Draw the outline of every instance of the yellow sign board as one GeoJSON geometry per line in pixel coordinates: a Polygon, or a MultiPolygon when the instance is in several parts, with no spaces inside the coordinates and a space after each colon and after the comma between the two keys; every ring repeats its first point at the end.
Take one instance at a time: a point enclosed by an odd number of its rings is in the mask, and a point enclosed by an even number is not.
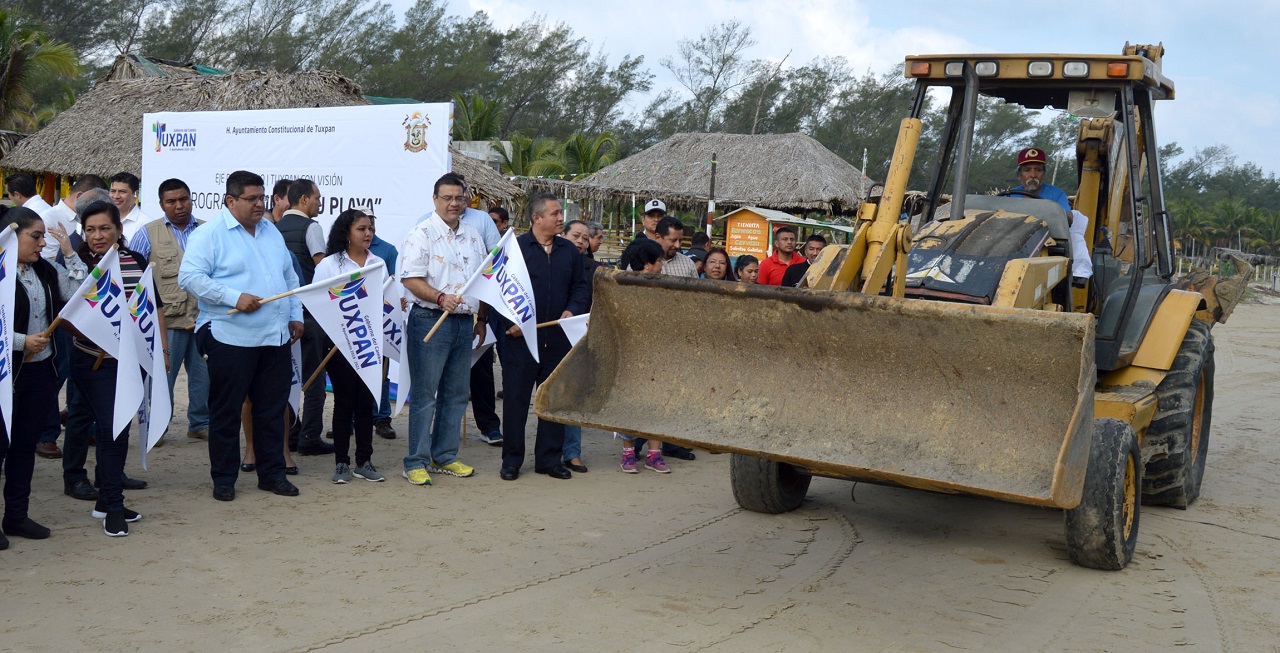
{"type": "Polygon", "coordinates": [[[726,250],[730,256],[749,254],[761,259],[767,256],[769,241],[769,224],[764,218],[748,215],[738,215],[727,218],[726,228],[726,250]]]}

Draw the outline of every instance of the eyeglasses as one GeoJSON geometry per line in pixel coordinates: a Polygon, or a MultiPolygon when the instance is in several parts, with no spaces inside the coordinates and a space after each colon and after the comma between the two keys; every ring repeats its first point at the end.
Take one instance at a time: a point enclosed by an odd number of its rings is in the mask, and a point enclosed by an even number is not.
{"type": "Polygon", "coordinates": [[[468,201],[468,197],[465,195],[458,195],[454,196],[436,196],[436,198],[442,201],[447,204],[458,203],[465,203],[468,201]]]}
{"type": "Polygon", "coordinates": [[[252,196],[237,196],[236,199],[243,201],[250,204],[255,204],[263,202],[265,195],[256,195],[252,196]]]}

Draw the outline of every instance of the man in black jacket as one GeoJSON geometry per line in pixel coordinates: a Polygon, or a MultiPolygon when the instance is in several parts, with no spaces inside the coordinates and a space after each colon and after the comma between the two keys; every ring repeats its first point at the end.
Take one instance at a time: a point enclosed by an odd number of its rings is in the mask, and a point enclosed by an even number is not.
{"type": "MultiPolygon", "coordinates": [[[[564,220],[563,207],[553,194],[539,193],[530,199],[531,231],[516,239],[528,270],[533,290],[538,324],[587,312],[589,304],[589,288],[583,261],[577,247],[569,240],[559,237],[564,220]]],[[[505,480],[517,480],[525,456],[525,428],[534,384],[544,381],[569,351],[570,345],[563,331],[557,328],[541,329],[538,334],[539,361],[535,361],[529,351],[520,328],[490,310],[499,340],[504,392],[503,423],[503,456],[500,476],[505,480]]],[[[535,472],[559,479],[569,479],[573,475],[562,463],[564,425],[539,419],[535,443],[535,472]]]]}

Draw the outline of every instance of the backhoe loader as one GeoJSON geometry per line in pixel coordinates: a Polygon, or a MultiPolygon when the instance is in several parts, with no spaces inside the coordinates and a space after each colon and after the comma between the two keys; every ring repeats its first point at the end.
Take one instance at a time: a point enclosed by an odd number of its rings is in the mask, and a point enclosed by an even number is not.
{"type": "MultiPolygon", "coordinates": [[[[900,126],[886,182],[861,205],[853,243],[824,249],[799,290],[603,270],[596,273],[591,329],[538,391],[534,409],[543,418],[733,454],[730,465],[733,496],[747,510],[779,514],[801,505],[813,475],[971,495],[1065,510],[1066,548],[1074,563],[1098,569],[1122,569],[1133,557],[1142,503],[1187,507],[1200,493],[1209,438],[1214,374],[1212,324],[1228,316],[1239,294],[1200,291],[1206,287],[1243,288],[1208,277],[1180,285],[1173,280],[1169,215],[1162,194],[1153,105],[1174,98],[1174,84],[1162,74],[1163,45],[1126,45],[1122,55],[935,55],[906,57],[905,75],[916,82],[915,98],[900,126]],[[1093,274],[1072,280],[1071,215],[1057,203],[1015,190],[998,195],[973,194],[969,182],[975,122],[980,95],[1035,109],[1056,108],[1079,118],[1074,160],[1081,181],[1072,207],[1089,221],[1083,235],[1093,274]],[[936,95],[948,102],[936,152],[918,151],[926,103],[936,95]],[[915,216],[902,212],[916,158],[927,156],[932,172],[915,216]],[[673,383],[651,358],[657,347],[698,372],[673,383]],[[686,315],[697,322],[696,334],[685,337],[668,329],[658,315],[686,315]]],[[[1234,265],[1239,279],[1248,278],[1248,263],[1234,265]]]]}

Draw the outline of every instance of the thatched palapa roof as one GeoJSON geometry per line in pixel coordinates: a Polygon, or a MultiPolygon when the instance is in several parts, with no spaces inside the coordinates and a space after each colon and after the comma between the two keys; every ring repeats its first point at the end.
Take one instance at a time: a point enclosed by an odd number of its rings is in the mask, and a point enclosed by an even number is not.
{"type": "Polygon", "coordinates": [[[669,203],[696,203],[709,199],[712,157],[716,159],[715,199],[718,203],[803,211],[819,210],[834,214],[855,212],[872,181],[855,168],[812,138],[801,133],[753,135],[712,133],[681,133],[570,184],[569,191],[594,199],[620,199],[631,194],[660,198],[669,203]]]}
{"type": "MultiPolygon", "coordinates": [[[[141,175],[141,151],[137,134],[144,113],[166,111],[208,111],[370,105],[355,82],[336,72],[314,71],[291,74],[256,71],[215,74],[187,73],[196,70],[168,62],[120,58],[108,75],[38,133],[26,138],[0,161],[3,168],[71,176],[92,173],[107,176],[123,170],[141,175]],[[140,71],[147,72],[156,67],[164,76],[134,77],[140,71]],[[115,74],[126,79],[111,79],[115,74]]],[[[454,169],[463,174],[476,194],[488,199],[510,200],[524,192],[483,164],[453,150],[454,169]]]]}

